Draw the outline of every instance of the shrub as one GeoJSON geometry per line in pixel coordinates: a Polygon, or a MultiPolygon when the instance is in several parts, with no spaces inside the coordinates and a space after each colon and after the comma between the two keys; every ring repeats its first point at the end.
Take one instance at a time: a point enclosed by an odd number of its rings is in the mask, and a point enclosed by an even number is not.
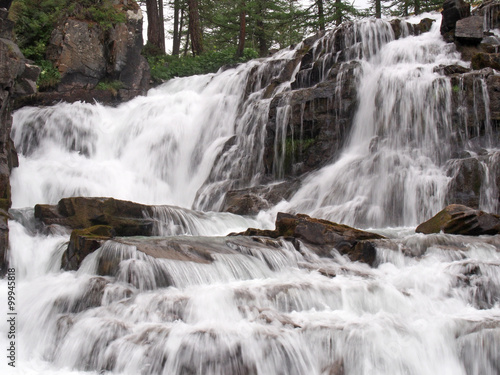
{"type": "Polygon", "coordinates": [[[235,58],[236,52],[236,48],[231,48],[220,51],[207,52],[199,56],[187,56],[181,57],[166,55],[148,54],[149,49],[146,47],[143,51],[150,65],[152,79],[156,82],[162,82],[175,77],[181,77],[200,74],[215,73],[224,65],[231,65],[244,62],[258,57],[258,53],[253,49],[245,49],[242,58],[235,58]]]}
{"type": "Polygon", "coordinates": [[[59,72],[53,65],[51,61],[45,60],[41,60],[37,63],[40,66],[41,70],[39,77],[37,81],[37,86],[40,91],[45,91],[55,87],[59,83],[61,78],[59,72]]]}

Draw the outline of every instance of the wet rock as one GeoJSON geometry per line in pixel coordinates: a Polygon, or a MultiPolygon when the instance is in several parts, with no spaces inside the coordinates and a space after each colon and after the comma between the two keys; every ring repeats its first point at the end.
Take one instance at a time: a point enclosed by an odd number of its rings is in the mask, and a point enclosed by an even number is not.
{"type": "Polygon", "coordinates": [[[322,257],[333,257],[331,252],[334,247],[340,253],[348,256],[351,261],[360,261],[373,266],[376,255],[375,246],[369,240],[385,239],[381,235],[356,229],[345,225],[335,223],[325,220],[312,218],[307,215],[301,214],[295,215],[284,213],[278,213],[276,221],[276,229],[273,231],[265,230],[261,230],[250,228],[246,231],[239,234],[250,236],[263,236],[275,238],[281,237],[303,241],[306,245],[318,255],[322,257]]]}
{"type": "Polygon", "coordinates": [[[416,232],[427,234],[443,232],[450,234],[455,234],[476,236],[481,235],[495,235],[500,233],[500,216],[473,209],[466,206],[453,204],[448,206],[433,217],[427,221],[421,224],[416,228],[416,232]]]}
{"type": "Polygon", "coordinates": [[[470,69],[463,66],[461,65],[456,64],[452,65],[441,65],[437,67],[434,68],[434,72],[449,76],[452,75],[459,74],[463,74],[471,71],[470,70],[470,69]]]}
{"type": "Polygon", "coordinates": [[[97,225],[104,225],[112,227],[115,234],[119,236],[137,236],[142,235],[147,236],[152,234],[153,224],[151,220],[144,218],[144,212],[150,212],[151,206],[144,205],[137,203],[108,198],[71,197],[73,198],[64,198],[59,201],[58,205],[35,205],[35,217],[40,220],[46,225],[50,225],[57,224],[72,229],[82,229],[91,227],[97,225]]]}
{"type": "Polygon", "coordinates": [[[63,254],[61,267],[65,270],[77,270],[85,257],[99,248],[107,240],[115,236],[115,232],[111,226],[99,225],[88,228],[82,229],[76,229],[72,231],[69,244],[67,249],[63,254]]]}
{"type": "Polygon", "coordinates": [[[478,158],[465,158],[454,162],[450,171],[454,173],[448,188],[447,198],[448,202],[452,202],[474,208],[479,207],[479,203],[481,190],[481,186],[483,182],[483,168],[478,158]]]}
{"type": "Polygon", "coordinates": [[[454,39],[454,32],[457,21],[463,18],[469,17],[471,13],[470,10],[470,5],[463,0],[445,0],[443,6],[442,17],[442,21],[440,31],[443,36],[448,42],[452,42],[454,39]]]}
{"type": "Polygon", "coordinates": [[[315,87],[300,89],[274,96],[270,106],[269,118],[266,128],[264,163],[266,175],[280,178],[298,176],[323,166],[337,156],[339,151],[345,143],[347,137],[350,132],[357,103],[357,72],[359,68],[359,62],[351,62],[343,64],[339,63],[330,69],[329,79],[316,85],[315,87]],[[289,105],[290,109],[288,121],[282,115],[289,105]],[[285,131],[284,143],[282,135],[285,131]]]}
{"type": "Polygon", "coordinates": [[[300,184],[298,181],[288,181],[279,183],[243,189],[227,191],[223,206],[222,211],[228,212],[240,215],[256,215],[262,210],[268,209],[283,200],[289,199],[292,195],[299,188],[300,184]]]}
{"type": "Polygon", "coordinates": [[[484,17],[480,16],[472,16],[465,18],[461,19],[456,22],[455,33],[455,37],[459,42],[467,44],[479,44],[483,37],[484,17]]]}

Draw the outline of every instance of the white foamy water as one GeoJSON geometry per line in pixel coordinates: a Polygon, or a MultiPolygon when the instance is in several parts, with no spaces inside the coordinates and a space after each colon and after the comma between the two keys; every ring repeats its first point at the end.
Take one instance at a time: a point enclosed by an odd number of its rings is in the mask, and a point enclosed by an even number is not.
{"type": "MultiPolygon", "coordinates": [[[[17,276],[17,357],[15,370],[0,359],[1,374],[176,374],[251,375],[288,374],[495,375],[500,373],[500,242],[496,235],[473,238],[440,234],[426,236],[413,233],[414,224],[441,209],[448,182],[445,163],[450,151],[450,81],[432,69],[441,64],[460,63],[458,55],[440,40],[437,23],[428,34],[396,40],[386,20],[355,23],[346,43],[349,57],[359,61],[359,105],[350,139],[338,160],[310,176],[291,200],[253,218],[206,211],[219,207],[226,189],[258,184],[262,176],[265,130],[270,100],[264,89],[296,53],[288,49],[265,61],[254,61],[219,74],[177,79],[117,108],[76,103],[38,109],[26,108],[15,113],[13,138],[22,157],[12,177],[14,207],[20,208],[38,203],[53,203],[66,196],[106,196],[157,205],[152,216],[158,241],[176,238],[189,248],[191,241],[221,250],[202,262],[156,259],[137,250],[145,239],[109,241],[87,258],[78,272],[60,272],[60,258],[70,234],[46,234],[28,219],[10,222],[10,260],[17,276]],[[351,262],[332,248],[330,258],[320,258],[304,245],[278,240],[267,246],[254,241],[238,242],[223,235],[250,227],[271,228],[277,210],[304,212],[315,216],[373,228],[393,240],[378,243],[376,267],[351,262]],[[117,257],[122,261],[103,276],[96,274],[100,266],[117,257]]],[[[332,31],[318,42],[325,54],[317,58],[336,59],[332,31]]],[[[8,324],[4,318],[0,322],[0,346],[7,349],[8,324]]],[[[482,205],[490,204],[496,194],[485,190],[482,205]]],[[[7,281],[0,280],[2,301],[7,299],[7,281]]],[[[288,91],[291,82],[282,82],[273,93],[288,91]]],[[[1,316],[7,317],[6,305],[1,303],[1,316]]],[[[497,177],[485,167],[491,180],[497,177]]]]}

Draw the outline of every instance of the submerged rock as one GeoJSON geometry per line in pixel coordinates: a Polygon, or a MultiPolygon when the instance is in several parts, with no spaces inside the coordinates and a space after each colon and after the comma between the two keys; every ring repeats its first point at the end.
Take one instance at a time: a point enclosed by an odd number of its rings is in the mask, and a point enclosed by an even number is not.
{"type": "Polygon", "coordinates": [[[448,206],[433,217],[427,221],[421,224],[416,228],[416,232],[427,234],[443,232],[450,234],[455,234],[476,236],[481,235],[495,235],[500,233],[500,216],[473,209],[466,206],[453,204],[448,206]]]}

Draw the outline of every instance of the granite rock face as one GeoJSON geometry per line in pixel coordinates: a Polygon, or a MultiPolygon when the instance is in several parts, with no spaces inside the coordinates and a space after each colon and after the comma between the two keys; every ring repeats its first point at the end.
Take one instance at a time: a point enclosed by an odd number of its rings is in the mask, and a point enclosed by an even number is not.
{"type": "Polygon", "coordinates": [[[144,95],[149,88],[150,73],[147,61],[141,54],[143,46],[142,28],[143,18],[142,13],[137,3],[124,0],[116,1],[115,8],[120,8],[126,17],[126,22],[113,24],[110,28],[91,21],[70,18],[63,21],[52,33],[47,50],[47,59],[51,61],[58,70],[61,76],[61,81],[54,90],[41,93],[20,105],[26,104],[33,105],[39,104],[50,105],[60,101],[72,102],[79,101],[93,102],[97,100],[109,104],[116,104],[129,100],[138,95],[144,95]],[[112,81],[113,86],[105,86],[112,81]]]}

